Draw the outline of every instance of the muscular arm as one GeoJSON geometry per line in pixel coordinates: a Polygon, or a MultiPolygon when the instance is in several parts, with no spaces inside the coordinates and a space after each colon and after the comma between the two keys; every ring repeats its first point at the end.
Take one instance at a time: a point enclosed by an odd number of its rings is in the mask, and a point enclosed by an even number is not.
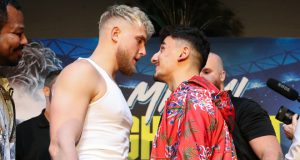
{"type": "Polygon", "coordinates": [[[241,131],[242,136],[248,141],[250,146],[256,155],[260,159],[281,159],[282,153],[280,146],[276,138],[275,133],[267,112],[257,103],[251,100],[242,98],[234,98],[232,102],[237,101],[242,102],[240,103],[234,104],[236,109],[236,121],[241,131]]]}
{"type": "Polygon", "coordinates": [[[263,136],[255,138],[249,141],[249,143],[251,147],[257,156],[262,160],[277,160],[282,158],[282,152],[277,140],[275,136],[273,135],[265,135],[267,136],[263,136]]]}
{"type": "Polygon", "coordinates": [[[77,61],[64,69],[62,73],[58,77],[53,89],[53,95],[50,108],[50,136],[51,140],[49,150],[52,159],[57,160],[55,159],[73,160],[78,159],[77,153],[75,147],[80,137],[82,130],[86,113],[90,102],[95,95],[94,91],[96,87],[95,77],[96,73],[87,63],[88,62],[77,61]]]}

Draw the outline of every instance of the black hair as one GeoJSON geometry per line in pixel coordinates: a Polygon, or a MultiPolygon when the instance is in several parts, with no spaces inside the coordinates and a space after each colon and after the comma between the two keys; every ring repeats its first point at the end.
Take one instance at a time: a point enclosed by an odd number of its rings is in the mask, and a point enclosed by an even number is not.
{"type": "Polygon", "coordinates": [[[54,70],[56,71],[52,71],[46,76],[44,84],[44,87],[49,87],[49,92],[50,90],[49,96],[49,100],[51,103],[52,97],[52,86],[54,83],[56,78],[60,73],[62,70],[54,70]]]}
{"type": "Polygon", "coordinates": [[[12,6],[18,10],[21,11],[21,6],[18,2],[17,0],[0,0],[0,31],[7,22],[8,16],[7,10],[7,6],[8,4],[12,6]]]}
{"type": "Polygon", "coordinates": [[[60,74],[61,70],[54,70],[56,71],[51,71],[46,77],[45,79],[44,86],[46,86],[50,88],[51,88],[54,82],[54,81],[59,74],[60,74]]]}
{"type": "Polygon", "coordinates": [[[163,28],[162,29],[160,32],[161,43],[163,42],[166,37],[171,36],[172,38],[185,40],[185,41],[189,42],[200,55],[200,57],[199,61],[201,65],[199,66],[200,70],[205,66],[207,61],[208,55],[210,51],[210,45],[206,37],[202,31],[200,29],[192,27],[176,26],[167,26],[163,28]]]}

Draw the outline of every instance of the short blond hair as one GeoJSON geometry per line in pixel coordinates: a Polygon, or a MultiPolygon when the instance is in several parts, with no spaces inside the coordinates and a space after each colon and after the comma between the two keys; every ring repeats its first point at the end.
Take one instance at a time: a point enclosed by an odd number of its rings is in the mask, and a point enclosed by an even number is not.
{"type": "Polygon", "coordinates": [[[126,5],[114,5],[110,7],[101,15],[99,22],[99,32],[107,21],[112,18],[121,18],[129,22],[134,23],[143,24],[146,30],[147,34],[147,39],[149,39],[153,34],[155,32],[154,27],[152,23],[146,14],[137,7],[130,7],[126,5]]]}

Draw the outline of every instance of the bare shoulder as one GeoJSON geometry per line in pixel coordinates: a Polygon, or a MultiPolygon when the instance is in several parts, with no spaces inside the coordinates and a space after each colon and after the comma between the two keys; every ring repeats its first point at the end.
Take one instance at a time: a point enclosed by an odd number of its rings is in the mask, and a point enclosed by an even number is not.
{"type": "Polygon", "coordinates": [[[76,77],[77,75],[79,79],[81,77],[83,80],[87,78],[82,78],[85,76],[92,76],[90,77],[97,76],[94,74],[98,72],[96,70],[88,61],[82,60],[78,60],[74,62],[65,67],[62,72],[61,75],[64,75],[70,78],[73,77],[74,76],[76,77]],[[71,77],[69,77],[70,75],[71,77]]]}
{"type": "Polygon", "coordinates": [[[74,62],[65,67],[59,76],[56,81],[55,86],[60,86],[64,88],[67,87],[71,87],[69,88],[75,87],[81,90],[81,91],[86,90],[94,91],[96,87],[97,88],[105,87],[104,81],[100,74],[98,72],[88,61],[84,60],[78,60],[74,62]]]}

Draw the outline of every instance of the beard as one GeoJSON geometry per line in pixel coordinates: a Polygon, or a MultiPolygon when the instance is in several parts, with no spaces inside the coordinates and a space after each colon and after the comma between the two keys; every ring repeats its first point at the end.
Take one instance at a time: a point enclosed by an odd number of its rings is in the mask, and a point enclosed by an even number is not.
{"type": "Polygon", "coordinates": [[[19,45],[18,47],[13,49],[9,54],[11,55],[7,57],[8,56],[2,56],[0,55],[1,60],[0,65],[1,66],[8,66],[12,67],[17,66],[19,62],[22,57],[23,51],[22,51],[24,47],[24,45],[19,45]]]}
{"type": "Polygon", "coordinates": [[[155,69],[155,74],[154,72],[153,78],[155,81],[160,82],[166,83],[165,79],[164,76],[165,78],[164,74],[155,69]]]}
{"type": "Polygon", "coordinates": [[[132,63],[132,58],[128,55],[130,55],[125,49],[119,48],[118,51],[117,57],[117,61],[119,68],[119,70],[122,74],[129,75],[129,76],[134,74],[136,72],[136,68],[132,63]]]}
{"type": "Polygon", "coordinates": [[[221,86],[222,82],[218,80],[214,81],[211,81],[215,87],[216,87],[220,90],[221,90],[221,86]]]}
{"type": "Polygon", "coordinates": [[[10,67],[17,66],[20,59],[19,57],[17,58],[11,58],[11,59],[7,57],[3,56],[0,55],[0,66],[2,67],[9,66],[10,67]]]}

